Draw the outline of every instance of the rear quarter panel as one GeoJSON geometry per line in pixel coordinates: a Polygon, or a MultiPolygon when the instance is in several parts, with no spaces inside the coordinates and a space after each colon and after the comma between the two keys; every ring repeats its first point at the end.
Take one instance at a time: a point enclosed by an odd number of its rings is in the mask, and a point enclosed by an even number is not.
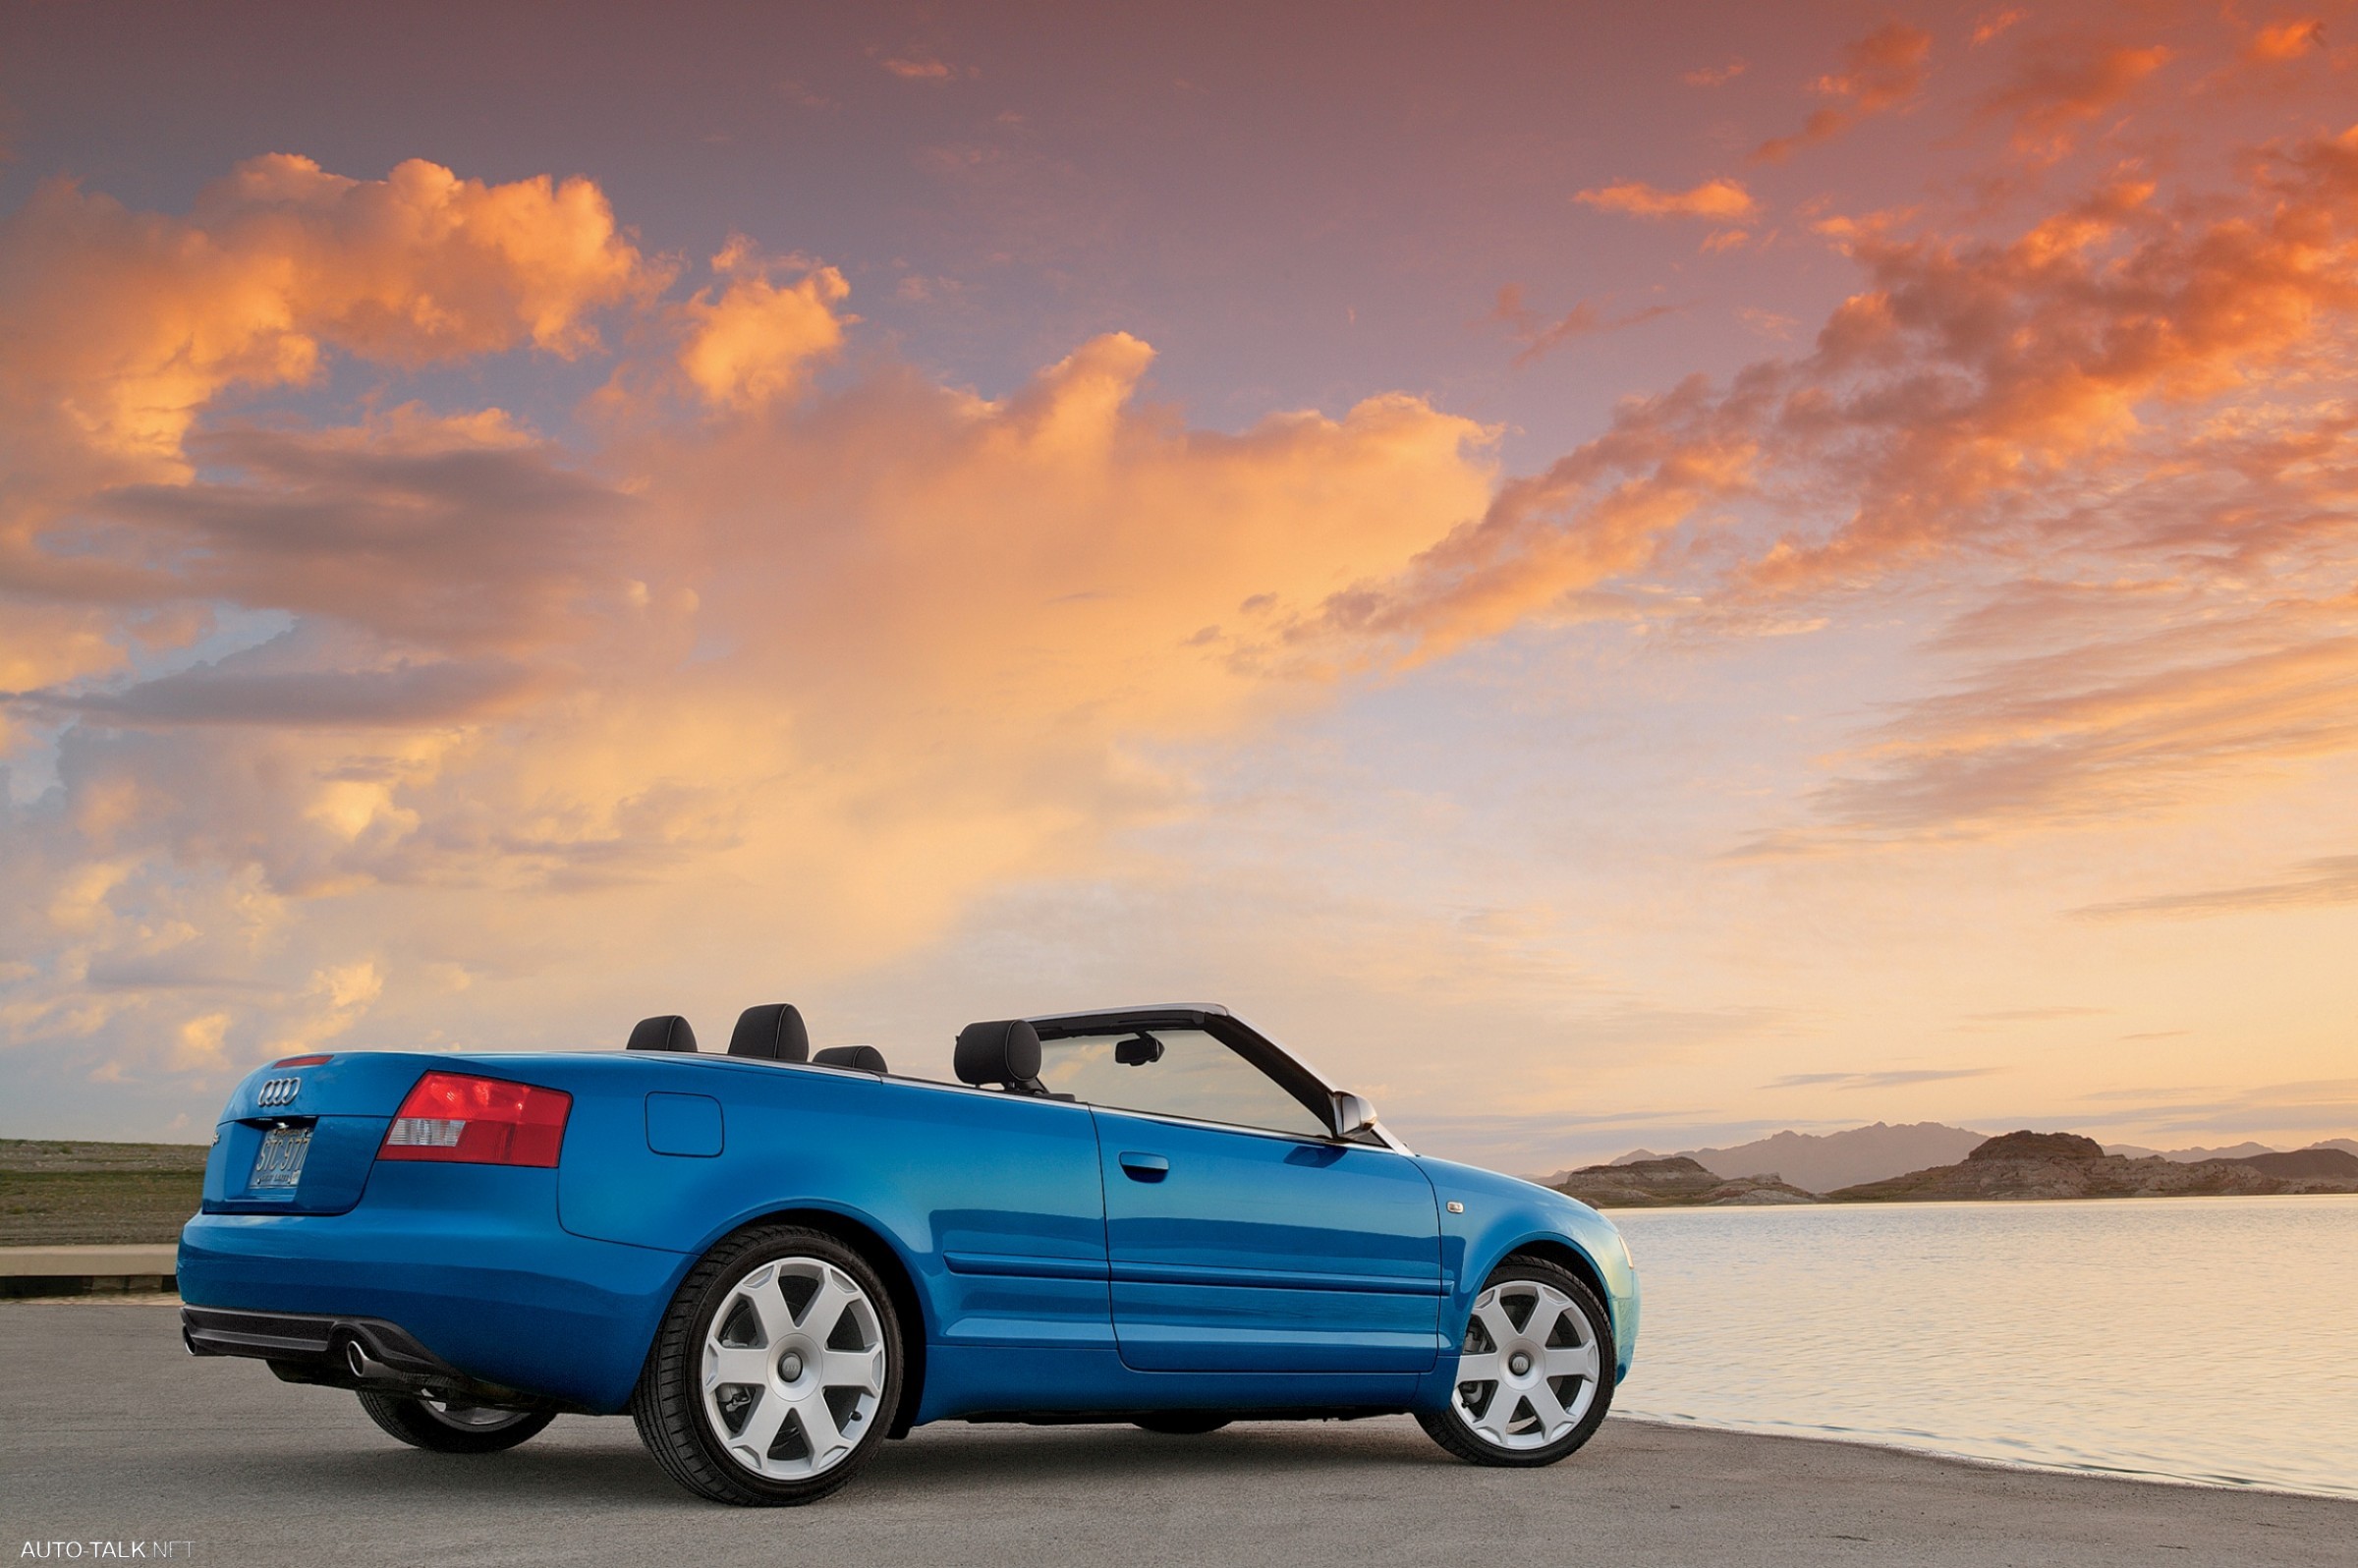
{"type": "Polygon", "coordinates": [[[749,1221],[789,1208],[840,1214],[882,1236],[913,1277],[932,1343],[1110,1348],[1102,1200],[1094,1128],[1087,1107],[902,1081],[815,1066],[744,1062],[717,1058],[584,1063],[569,1080],[576,1098],[558,1184],[558,1209],[565,1230],[584,1237],[697,1256],[749,1221]],[[648,1137],[649,1094],[707,1094],[721,1106],[720,1150],[710,1155],[656,1153],[648,1137]]]}

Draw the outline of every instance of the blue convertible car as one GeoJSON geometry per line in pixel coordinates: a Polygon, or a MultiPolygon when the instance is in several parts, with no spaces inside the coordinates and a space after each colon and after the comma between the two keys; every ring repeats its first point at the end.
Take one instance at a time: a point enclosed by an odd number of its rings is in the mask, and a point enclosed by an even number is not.
{"type": "Polygon", "coordinates": [[[201,1211],[183,1231],[178,1272],[190,1351],[260,1359],[285,1380],[348,1387],[391,1435],[433,1450],[485,1453],[527,1440],[560,1412],[631,1413],[647,1447],[674,1478],[702,1496],[739,1504],[806,1503],[842,1486],[881,1440],[933,1421],[1129,1422],[1165,1433],[1207,1432],[1234,1419],[1329,1419],[1411,1412],[1445,1449],[1475,1463],[1531,1467],[1564,1458],[1598,1428],[1634,1352],[1638,1289],[1620,1234],[1593,1210],[1538,1186],[1408,1152],[1370,1108],[1220,1006],[1155,1006],[975,1024],[956,1038],[954,1084],[896,1075],[870,1046],[812,1052],[797,1010],[775,1003],[746,1011],[724,1055],[699,1052],[685,1019],[646,1019],[617,1053],[299,1055],[258,1071],[236,1091],[214,1137],[201,1211]]]}

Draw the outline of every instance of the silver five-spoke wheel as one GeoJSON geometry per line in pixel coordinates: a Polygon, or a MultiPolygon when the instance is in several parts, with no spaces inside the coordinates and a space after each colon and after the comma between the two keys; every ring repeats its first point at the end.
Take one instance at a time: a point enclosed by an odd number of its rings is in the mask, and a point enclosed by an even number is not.
{"type": "Polygon", "coordinates": [[[1527,1466],[1554,1463],[1580,1447],[1600,1424],[1611,1399],[1615,1367],[1609,1318],[1595,1290],[1549,1259],[1511,1258],[1493,1271],[1472,1304],[1446,1409],[1420,1413],[1420,1422],[1436,1442],[1464,1459],[1487,1465],[1527,1466]]]}
{"type": "Polygon", "coordinates": [[[850,1456],[879,1413],[887,1364],[876,1305],[861,1284],[842,1268],[820,1258],[792,1257],[758,1264],[734,1283],[713,1318],[702,1345],[702,1394],[704,1412],[733,1461],[769,1481],[802,1481],[823,1474],[850,1456]]]}

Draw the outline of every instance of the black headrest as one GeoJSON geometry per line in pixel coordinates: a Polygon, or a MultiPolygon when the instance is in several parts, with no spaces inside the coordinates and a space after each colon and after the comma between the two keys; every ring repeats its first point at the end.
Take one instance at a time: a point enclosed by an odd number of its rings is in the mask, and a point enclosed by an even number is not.
{"type": "Polygon", "coordinates": [[[791,1004],[776,1003],[752,1006],[739,1015],[728,1049],[728,1055],[801,1063],[810,1060],[808,1032],[799,1010],[791,1004]]]}
{"type": "Polygon", "coordinates": [[[1039,1039],[1033,1026],[1022,1019],[970,1024],[958,1035],[954,1055],[954,1071],[962,1082],[977,1086],[998,1085],[1040,1093],[1038,1074],[1041,1060],[1039,1039]]]}
{"type": "Polygon", "coordinates": [[[642,1020],[634,1028],[625,1049],[638,1051],[695,1052],[699,1049],[692,1027],[684,1017],[677,1015],[662,1015],[642,1020]]]}
{"type": "Polygon", "coordinates": [[[816,1063],[880,1074],[888,1073],[886,1060],[882,1053],[873,1045],[849,1045],[824,1048],[814,1053],[811,1059],[816,1063]]]}

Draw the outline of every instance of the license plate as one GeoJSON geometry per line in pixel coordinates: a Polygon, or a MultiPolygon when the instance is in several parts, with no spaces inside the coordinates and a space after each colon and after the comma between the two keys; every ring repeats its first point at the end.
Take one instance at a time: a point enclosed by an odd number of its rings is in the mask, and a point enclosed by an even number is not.
{"type": "Polygon", "coordinates": [[[265,1135],[253,1167],[249,1185],[252,1191],[294,1190],[299,1184],[312,1134],[310,1126],[271,1128],[265,1135]]]}

